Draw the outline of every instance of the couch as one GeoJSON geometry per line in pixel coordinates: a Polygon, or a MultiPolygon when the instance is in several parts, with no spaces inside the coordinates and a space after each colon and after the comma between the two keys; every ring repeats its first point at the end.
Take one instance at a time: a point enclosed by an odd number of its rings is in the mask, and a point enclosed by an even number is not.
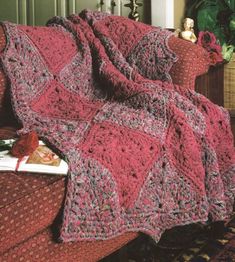
{"type": "MultiPolygon", "coordinates": [[[[60,243],[57,241],[58,237],[58,226],[60,222],[66,186],[66,178],[59,176],[55,176],[36,174],[31,174],[12,172],[0,172],[0,261],[7,261],[78,261],[82,262],[97,261],[110,254],[138,236],[138,233],[131,232],[109,240],[103,241],[70,243],[60,243]]],[[[209,66],[207,54],[201,47],[181,39],[171,36],[169,39],[169,46],[178,55],[178,60],[171,69],[170,74],[173,82],[187,88],[193,89],[196,77],[207,72],[209,66]]],[[[20,127],[15,118],[11,108],[10,97],[8,90],[8,82],[1,67],[0,68],[0,139],[12,138],[16,136],[16,130],[20,127]]],[[[0,53],[4,50],[6,42],[3,28],[0,26],[0,53]]]]}

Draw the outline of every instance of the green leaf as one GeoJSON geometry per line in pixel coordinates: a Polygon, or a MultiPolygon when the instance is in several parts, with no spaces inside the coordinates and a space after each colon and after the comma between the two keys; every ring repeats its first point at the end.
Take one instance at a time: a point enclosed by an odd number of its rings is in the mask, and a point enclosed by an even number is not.
{"type": "Polygon", "coordinates": [[[235,12],[235,0],[226,0],[226,1],[231,9],[232,10],[235,12]]]}
{"type": "MultiPolygon", "coordinates": [[[[229,45],[235,45],[235,0],[188,0],[187,5],[187,16],[192,17],[195,21],[195,28],[196,32],[201,31],[208,31],[213,32],[221,46],[225,43],[229,45]],[[224,13],[230,14],[227,18],[228,23],[223,22],[220,26],[218,19],[218,15],[222,15],[224,13]],[[232,15],[231,12],[231,11],[233,11],[232,15]]],[[[223,20],[226,21],[225,17],[223,20]]]]}
{"type": "Polygon", "coordinates": [[[223,44],[222,49],[222,54],[223,58],[227,61],[231,61],[230,60],[232,57],[234,49],[235,51],[235,46],[231,45],[223,44]]]}
{"type": "Polygon", "coordinates": [[[187,17],[195,18],[199,10],[201,10],[207,7],[207,6],[211,6],[216,5],[216,4],[214,0],[188,0],[187,4],[186,5],[186,13],[187,17]]]}
{"type": "MultiPolygon", "coordinates": [[[[235,15],[233,15],[233,17],[230,21],[229,26],[230,30],[233,31],[235,30],[235,15]]],[[[233,33],[235,33],[234,31],[233,33]]]]}
{"type": "Polygon", "coordinates": [[[11,149],[14,142],[14,140],[12,139],[8,140],[0,140],[0,151],[10,150],[11,149]]]}
{"type": "Polygon", "coordinates": [[[12,147],[8,145],[1,145],[0,148],[0,152],[3,151],[10,150],[12,147]]]}
{"type": "Polygon", "coordinates": [[[212,32],[215,34],[217,41],[221,46],[225,43],[226,43],[226,38],[223,31],[220,27],[215,27],[212,32]]]}
{"type": "Polygon", "coordinates": [[[199,31],[205,31],[207,30],[212,32],[216,25],[218,11],[218,7],[214,6],[211,6],[204,9],[199,10],[198,13],[197,17],[198,27],[199,31]]]}

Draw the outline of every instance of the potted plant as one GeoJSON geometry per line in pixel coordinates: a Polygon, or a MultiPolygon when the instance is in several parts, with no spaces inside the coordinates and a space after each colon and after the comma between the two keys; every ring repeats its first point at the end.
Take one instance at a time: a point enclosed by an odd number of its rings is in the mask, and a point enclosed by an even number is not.
{"type": "Polygon", "coordinates": [[[186,16],[195,19],[195,28],[198,33],[206,31],[207,32],[212,32],[216,37],[217,41],[222,48],[222,53],[223,59],[229,61],[231,58],[235,49],[235,0],[187,0],[186,3],[186,16]]]}

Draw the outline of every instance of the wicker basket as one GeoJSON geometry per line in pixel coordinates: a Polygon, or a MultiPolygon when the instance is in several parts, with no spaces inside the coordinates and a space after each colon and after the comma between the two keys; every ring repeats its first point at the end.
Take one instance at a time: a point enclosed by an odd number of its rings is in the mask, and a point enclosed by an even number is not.
{"type": "Polygon", "coordinates": [[[225,108],[231,109],[235,109],[235,54],[234,52],[232,58],[229,63],[225,65],[224,70],[224,104],[225,108]]]}

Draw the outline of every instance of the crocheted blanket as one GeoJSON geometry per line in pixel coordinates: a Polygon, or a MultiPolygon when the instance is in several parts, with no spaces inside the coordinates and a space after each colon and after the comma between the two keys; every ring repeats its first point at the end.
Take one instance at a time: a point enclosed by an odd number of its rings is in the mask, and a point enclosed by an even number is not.
{"type": "Polygon", "coordinates": [[[135,22],[122,17],[117,17],[97,12],[84,11],[78,16],[72,16],[67,19],[56,17],[51,20],[46,27],[21,26],[9,23],[4,23],[8,41],[6,50],[1,59],[11,84],[11,92],[13,109],[23,127],[21,133],[35,130],[39,136],[56,149],[69,162],[69,174],[61,234],[61,240],[66,241],[108,239],[129,231],[140,231],[148,234],[157,241],[165,229],[178,225],[182,225],[200,221],[227,219],[232,212],[234,197],[234,185],[235,158],[232,135],[229,123],[229,116],[226,110],[213,104],[201,95],[172,84],[169,71],[176,57],[168,47],[167,43],[170,33],[161,29],[135,22]]]}

